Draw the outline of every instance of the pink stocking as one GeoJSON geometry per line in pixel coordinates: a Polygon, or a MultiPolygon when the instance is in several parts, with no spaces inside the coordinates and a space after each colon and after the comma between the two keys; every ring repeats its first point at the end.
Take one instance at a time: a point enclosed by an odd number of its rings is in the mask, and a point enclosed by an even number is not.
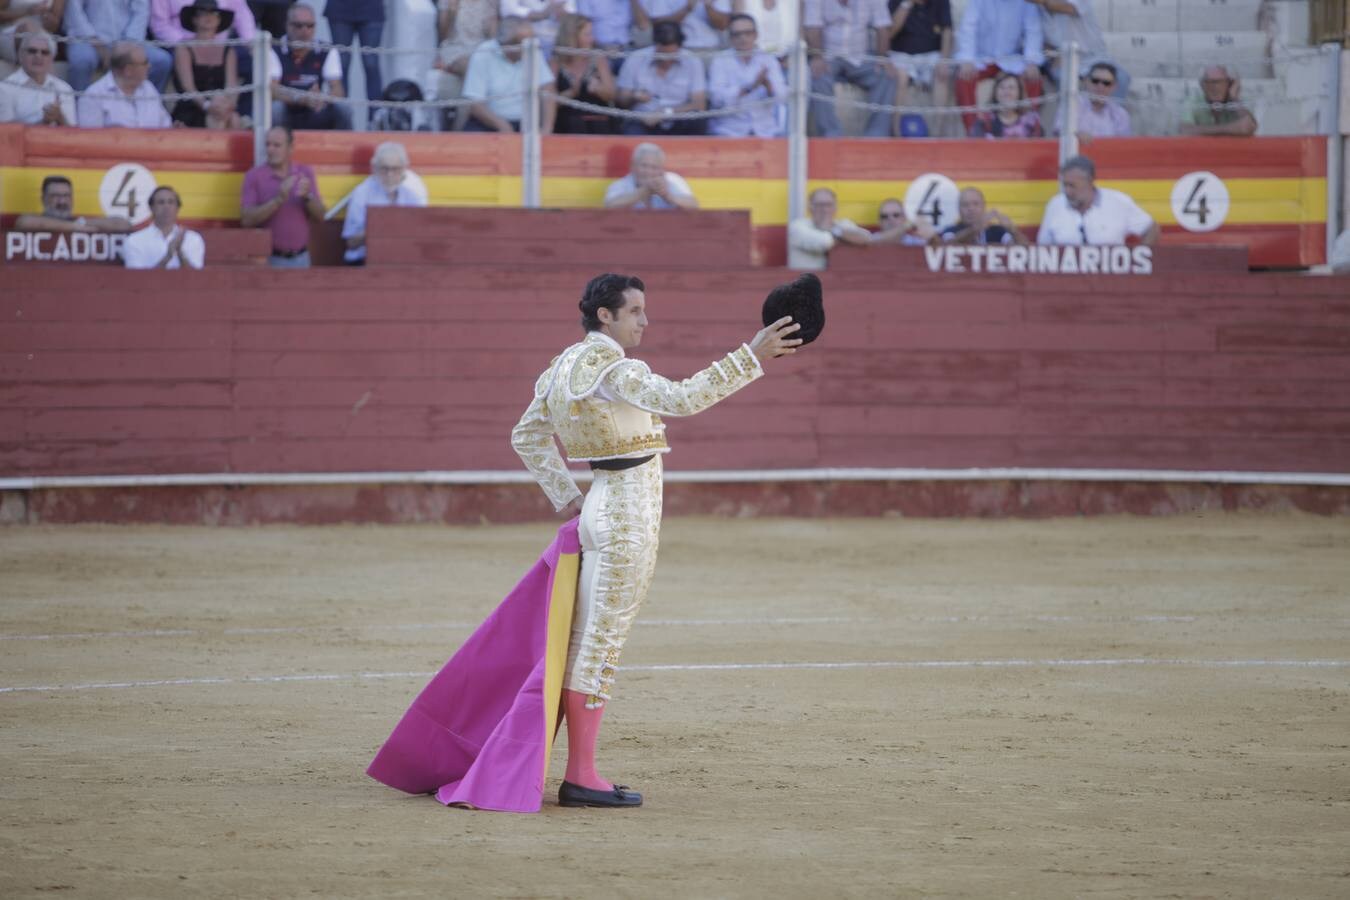
{"type": "Polygon", "coordinates": [[[596,770],[595,755],[597,739],[604,708],[586,709],[587,694],[565,689],[563,695],[568,738],[568,758],[565,780],[572,784],[589,789],[609,791],[613,788],[612,784],[600,778],[596,770]]]}

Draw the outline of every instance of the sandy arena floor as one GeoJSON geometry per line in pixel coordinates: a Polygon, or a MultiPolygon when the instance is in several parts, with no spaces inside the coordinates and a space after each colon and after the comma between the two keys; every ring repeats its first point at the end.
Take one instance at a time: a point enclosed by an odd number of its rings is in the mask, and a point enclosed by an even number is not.
{"type": "Polygon", "coordinates": [[[452,810],[369,781],[362,769],[417,690],[542,550],[552,528],[8,528],[0,537],[0,897],[228,897],[1027,897],[1350,897],[1350,521],[1288,516],[1211,517],[1027,521],[668,521],[656,586],[632,639],[602,739],[602,770],[646,792],[648,805],[637,811],[561,810],[550,795],[537,817],[452,810]]]}

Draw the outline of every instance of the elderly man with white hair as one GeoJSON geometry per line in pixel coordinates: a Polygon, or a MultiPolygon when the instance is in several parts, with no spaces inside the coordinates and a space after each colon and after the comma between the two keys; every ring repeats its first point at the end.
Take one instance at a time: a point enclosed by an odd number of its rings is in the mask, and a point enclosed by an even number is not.
{"type": "Polygon", "coordinates": [[[44,31],[33,31],[25,34],[20,44],[19,57],[21,68],[0,82],[0,122],[14,122],[33,125],[71,126],[76,124],[76,107],[73,89],[68,83],[52,74],[57,45],[53,37],[44,31]]]}
{"type": "Polygon", "coordinates": [[[1240,80],[1223,65],[1212,65],[1205,68],[1200,79],[1202,97],[1193,103],[1189,116],[1190,121],[1181,123],[1179,132],[1184,135],[1251,137],[1258,130],[1258,124],[1252,112],[1240,102],[1241,87],[1240,80]]]}
{"type": "Polygon", "coordinates": [[[342,236],[345,242],[344,261],[347,265],[362,266],[366,261],[367,209],[372,206],[424,207],[428,205],[428,197],[422,181],[409,171],[409,159],[405,147],[397,142],[384,142],[377,147],[371,159],[372,174],[353,191],[347,207],[342,236]]]}
{"type": "Polygon", "coordinates": [[[611,209],[639,209],[643,210],[698,209],[698,203],[686,181],[679,175],[665,170],[665,155],[663,150],[654,143],[644,142],[635,147],[631,159],[630,173],[609,185],[604,198],[605,207],[611,209]]]}

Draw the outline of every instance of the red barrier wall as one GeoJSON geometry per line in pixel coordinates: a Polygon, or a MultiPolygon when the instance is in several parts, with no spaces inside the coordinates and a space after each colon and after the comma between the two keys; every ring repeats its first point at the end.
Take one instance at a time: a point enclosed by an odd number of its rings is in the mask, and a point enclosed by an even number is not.
{"type": "MultiPolygon", "coordinates": [[[[858,272],[825,275],[829,324],[822,341],[797,357],[772,364],[771,376],[703,416],[669,422],[672,470],[820,467],[1064,467],[1311,472],[1350,472],[1350,292],[1344,279],[1207,274],[1142,277],[955,276],[858,272]]],[[[519,470],[507,434],[552,354],[579,335],[575,299],[591,270],[508,271],[484,268],[280,272],[240,268],[190,273],[24,267],[6,270],[0,318],[0,476],[153,473],[519,470]]],[[[785,271],[744,269],[710,272],[644,270],[653,325],[640,355],[671,376],[690,372],[754,333],[760,299],[785,271]]]]}

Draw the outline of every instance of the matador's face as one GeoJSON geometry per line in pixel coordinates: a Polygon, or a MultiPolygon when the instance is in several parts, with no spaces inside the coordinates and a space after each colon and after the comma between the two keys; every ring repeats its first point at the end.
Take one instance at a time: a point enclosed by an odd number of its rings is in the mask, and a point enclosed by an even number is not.
{"type": "Polygon", "coordinates": [[[645,293],[635,288],[630,288],[623,293],[624,305],[618,310],[614,312],[602,307],[597,313],[602,324],[600,329],[626,350],[637,347],[640,343],[643,332],[648,323],[645,311],[645,293]]]}

